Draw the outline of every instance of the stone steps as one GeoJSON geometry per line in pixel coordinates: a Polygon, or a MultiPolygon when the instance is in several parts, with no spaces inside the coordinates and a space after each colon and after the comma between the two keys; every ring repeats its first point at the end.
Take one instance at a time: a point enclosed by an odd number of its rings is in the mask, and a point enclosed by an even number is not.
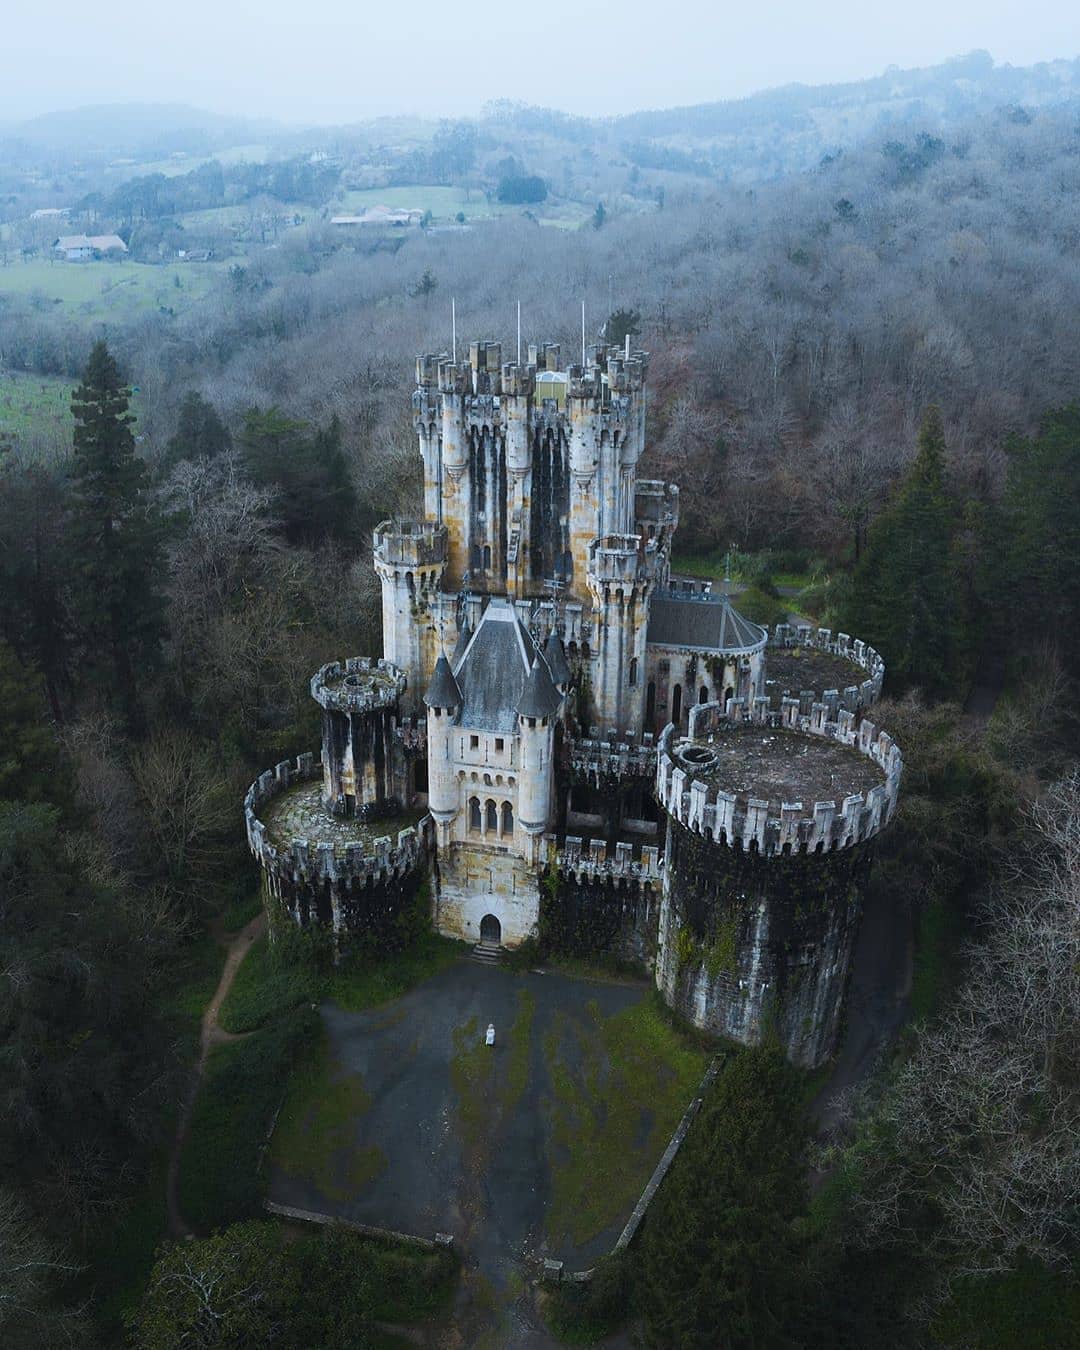
{"type": "Polygon", "coordinates": [[[500,944],[482,939],[473,949],[470,959],[486,965],[497,965],[501,963],[503,949],[500,944]]]}

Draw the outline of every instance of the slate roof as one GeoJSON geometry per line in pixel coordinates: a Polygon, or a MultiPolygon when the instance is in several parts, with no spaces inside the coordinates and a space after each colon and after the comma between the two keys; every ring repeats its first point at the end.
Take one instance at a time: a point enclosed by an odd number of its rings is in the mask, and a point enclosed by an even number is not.
{"type": "Polygon", "coordinates": [[[561,698],[553,682],[546,662],[543,656],[537,655],[521,696],[517,709],[519,716],[541,718],[548,717],[558,709],[561,698]]]}
{"type": "Polygon", "coordinates": [[[462,695],[446,657],[443,653],[438,659],[424,697],[425,704],[429,707],[440,707],[445,708],[462,706],[462,695]]]}
{"type": "Polygon", "coordinates": [[[460,631],[453,653],[450,659],[453,666],[455,666],[464,652],[472,636],[472,630],[467,620],[465,620],[460,631]]]}
{"type": "Polygon", "coordinates": [[[571,673],[565,655],[562,640],[552,631],[549,635],[544,650],[544,655],[553,683],[557,686],[565,686],[569,684],[571,679],[571,673]]]}
{"type": "Polygon", "coordinates": [[[461,710],[457,720],[458,724],[471,730],[514,734],[517,730],[518,706],[537,651],[532,639],[520,622],[512,606],[504,599],[492,598],[462,654],[455,660],[453,672],[462,696],[461,710]]]}
{"type": "Polygon", "coordinates": [[[715,653],[750,651],[763,646],[767,639],[766,629],[746,619],[735,610],[727,596],[689,598],[672,595],[656,594],[652,600],[647,631],[647,644],[715,653]]]}

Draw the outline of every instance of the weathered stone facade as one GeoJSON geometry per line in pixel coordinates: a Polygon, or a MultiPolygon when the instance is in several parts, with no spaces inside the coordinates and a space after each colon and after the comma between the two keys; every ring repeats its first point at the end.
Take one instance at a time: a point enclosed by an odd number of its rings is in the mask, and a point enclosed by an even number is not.
{"type": "Polygon", "coordinates": [[[901,766],[897,748],[863,716],[881,694],[884,666],[872,647],[829,630],[779,625],[771,636],[707,583],[671,576],[670,555],[680,507],[677,486],[636,477],[645,442],[646,353],[596,346],[562,369],[558,345],[529,346],[526,363],[503,363],[500,343],[474,342],[465,358],[419,356],[413,410],[424,474],[424,520],[383,522],[374,533],[374,564],[382,586],[384,660],[325,667],[311,686],[324,711],[322,801],[299,797],[276,815],[271,798],[288,788],[293,770],[263,776],[248,795],[248,832],[273,900],[301,924],[324,923],[339,938],[390,913],[404,878],[419,877],[432,850],[432,918],[445,935],[513,946],[535,936],[557,949],[615,955],[650,967],[667,1002],[704,1029],[750,1043],[774,1026],[794,1061],[815,1065],[834,1048],[859,912],[859,888],[877,834],[894,814],[901,766]],[[317,838],[271,839],[264,822],[310,821],[319,809],[317,838]],[[396,813],[412,811],[420,824],[393,839],[365,834],[396,813]]]}

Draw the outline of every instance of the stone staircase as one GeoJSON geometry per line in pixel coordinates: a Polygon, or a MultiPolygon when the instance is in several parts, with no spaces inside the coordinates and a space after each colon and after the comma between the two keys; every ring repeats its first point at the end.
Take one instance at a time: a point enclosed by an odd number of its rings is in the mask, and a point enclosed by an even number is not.
{"type": "Polygon", "coordinates": [[[485,965],[497,965],[501,963],[503,948],[499,943],[482,939],[473,949],[470,959],[485,965]]]}

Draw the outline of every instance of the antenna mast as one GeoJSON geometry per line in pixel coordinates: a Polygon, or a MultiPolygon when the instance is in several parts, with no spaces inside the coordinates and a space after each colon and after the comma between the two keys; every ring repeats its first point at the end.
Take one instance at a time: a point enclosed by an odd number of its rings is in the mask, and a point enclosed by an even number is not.
{"type": "Polygon", "coordinates": [[[456,365],[456,301],[453,297],[451,302],[452,316],[452,360],[456,365]]]}
{"type": "Polygon", "coordinates": [[[586,362],[586,331],[585,302],[583,298],[581,306],[581,331],[582,353],[582,367],[586,362]]]}
{"type": "Polygon", "coordinates": [[[521,362],[521,303],[519,299],[517,302],[517,342],[516,357],[517,365],[520,366],[521,362]]]}

